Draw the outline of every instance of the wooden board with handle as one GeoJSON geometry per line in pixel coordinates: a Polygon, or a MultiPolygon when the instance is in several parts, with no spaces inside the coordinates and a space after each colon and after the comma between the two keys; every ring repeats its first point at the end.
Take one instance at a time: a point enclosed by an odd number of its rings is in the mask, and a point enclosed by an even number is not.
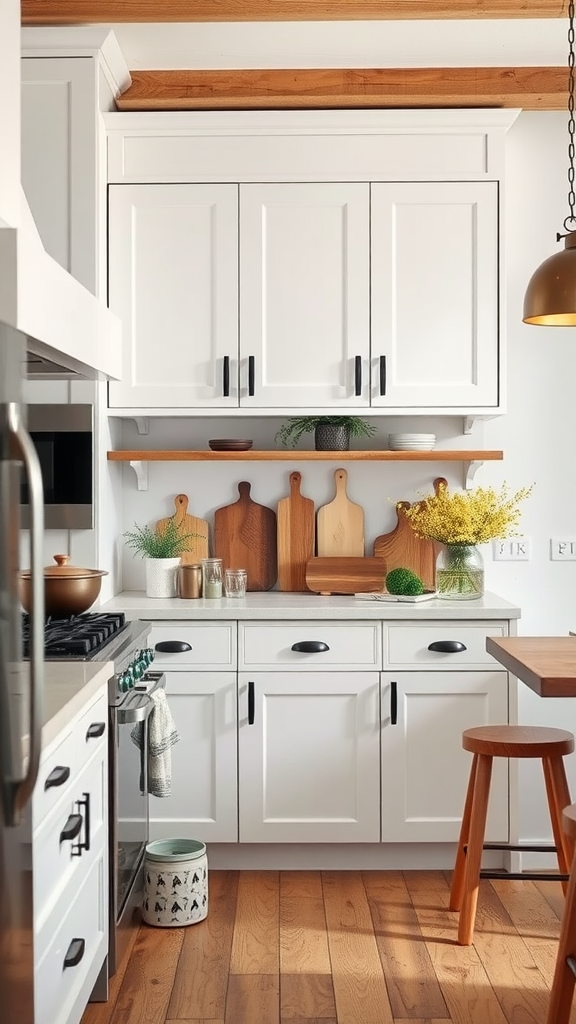
{"type": "Polygon", "coordinates": [[[380,592],[384,589],[385,567],[384,559],[377,557],[312,557],[306,564],[306,582],[309,590],[323,595],[338,594],[350,594],[376,591],[380,592]]]}
{"type": "Polygon", "coordinates": [[[214,554],[223,560],[223,568],[242,568],[247,570],[247,591],[265,591],[273,588],[277,578],[277,514],[271,509],[253,501],[250,496],[251,484],[245,481],[238,483],[239,498],[237,502],[216,510],[214,520],[214,554]]]}
{"type": "Polygon", "coordinates": [[[287,592],[307,592],[306,577],[306,563],[314,554],[315,532],[314,501],[301,495],[301,472],[293,471],[290,475],[290,495],[279,500],[277,511],[278,573],[279,590],[287,592]]]}
{"type": "Polygon", "coordinates": [[[204,558],[209,557],[209,526],[207,521],[188,514],[187,510],[189,501],[187,494],[178,494],[174,500],[176,511],[174,516],[162,519],[157,522],[156,531],[161,534],[166,528],[170,519],[175,519],[180,535],[184,536],[188,535],[181,556],[181,564],[192,564],[200,561],[204,558]]]}
{"type": "MultiPolygon", "coordinates": [[[[405,514],[405,509],[410,507],[410,502],[399,502],[397,508],[397,525],[392,531],[376,538],[373,549],[374,555],[383,559],[386,567],[385,574],[396,568],[403,567],[410,569],[420,577],[426,590],[435,590],[435,568],[437,549],[435,542],[427,538],[421,538],[417,536],[405,514]]],[[[433,482],[436,493],[439,485],[446,485],[445,478],[438,478],[433,482]]]]}
{"type": "Polygon", "coordinates": [[[321,507],[317,515],[317,555],[323,557],[364,557],[364,513],[361,506],[350,501],[346,494],[347,471],[341,468],[335,471],[336,496],[333,501],[321,507]]]}

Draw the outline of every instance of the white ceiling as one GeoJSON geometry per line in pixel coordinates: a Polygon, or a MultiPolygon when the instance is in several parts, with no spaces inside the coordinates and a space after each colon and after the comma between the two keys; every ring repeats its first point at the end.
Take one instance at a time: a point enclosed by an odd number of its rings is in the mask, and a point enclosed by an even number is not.
{"type": "Polygon", "coordinates": [[[179,68],[202,69],[299,67],[556,66],[567,64],[567,22],[562,19],[515,20],[333,22],[125,24],[112,25],[129,68],[179,68]]]}

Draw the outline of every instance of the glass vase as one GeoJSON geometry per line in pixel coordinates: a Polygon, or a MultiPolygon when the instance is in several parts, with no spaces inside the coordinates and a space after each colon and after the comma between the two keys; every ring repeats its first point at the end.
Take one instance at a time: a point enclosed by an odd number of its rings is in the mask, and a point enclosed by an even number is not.
{"type": "Polygon", "coordinates": [[[437,556],[436,565],[436,588],[439,598],[454,600],[473,600],[482,597],[484,593],[484,574],[483,557],[478,547],[470,544],[447,544],[442,546],[437,556]]]}

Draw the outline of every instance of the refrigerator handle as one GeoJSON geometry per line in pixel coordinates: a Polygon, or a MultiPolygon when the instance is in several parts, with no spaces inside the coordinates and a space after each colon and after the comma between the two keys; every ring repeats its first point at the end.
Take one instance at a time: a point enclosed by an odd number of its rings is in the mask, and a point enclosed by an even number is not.
{"type": "Polygon", "coordinates": [[[17,459],[23,463],[29,491],[30,519],[31,604],[30,611],[30,692],[29,751],[26,775],[22,781],[11,783],[11,807],[5,807],[6,825],[15,826],[21,822],[23,811],[32,794],[38,774],[41,750],[41,734],[43,715],[44,664],[44,590],[43,555],[44,511],[41,469],[35,447],[22,423],[20,407],[17,403],[7,403],[7,422],[12,451],[17,459]]]}

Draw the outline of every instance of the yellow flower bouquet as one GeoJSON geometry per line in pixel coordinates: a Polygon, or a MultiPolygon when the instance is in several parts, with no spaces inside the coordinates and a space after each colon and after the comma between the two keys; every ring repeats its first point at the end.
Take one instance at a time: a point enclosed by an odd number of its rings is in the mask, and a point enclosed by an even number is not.
{"type": "Polygon", "coordinates": [[[497,493],[492,487],[480,487],[471,491],[450,493],[444,480],[435,482],[435,494],[425,497],[405,510],[405,514],[417,536],[437,541],[444,546],[438,555],[436,571],[436,584],[439,596],[455,599],[472,599],[481,597],[484,591],[484,576],[482,556],[476,546],[493,539],[517,536],[520,517],[519,502],[529,496],[533,487],[523,488],[512,494],[505,482],[497,493]]]}

